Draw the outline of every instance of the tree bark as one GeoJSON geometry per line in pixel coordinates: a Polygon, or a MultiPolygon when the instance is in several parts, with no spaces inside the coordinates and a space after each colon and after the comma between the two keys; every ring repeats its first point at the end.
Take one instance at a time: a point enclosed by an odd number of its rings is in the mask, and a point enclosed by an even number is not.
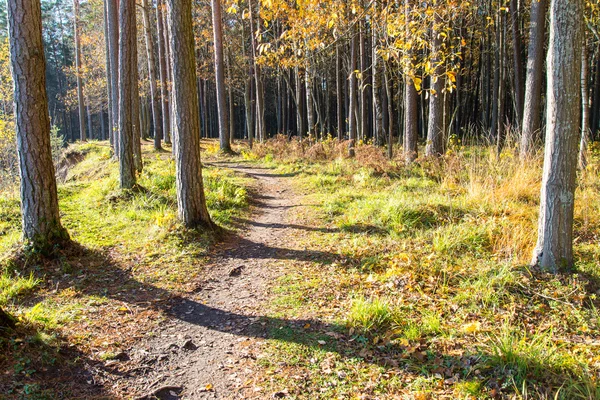
{"type": "Polygon", "coordinates": [[[167,64],[164,27],[163,18],[164,5],[163,0],[157,0],[156,16],[157,26],[158,62],[159,60],[160,89],[162,125],[161,133],[165,143],[170,144],[170,118],[169,95],[169,86],[167,68],[167,64]]]}
{"type": "Polygon", "coordinates": [[[22,0],[8,0],[8,14],[11,63],[13,78],[15,119],[20,180],[20,190],[23,237],[34,247],[44,252],[52,250],[53,245],[68,240],[69,236],[60,221],[55,174],[51,151],[50,136],[50,124],[46,86],[46,62],[43,48],[41,7],[40,1],[22,0]]]}
{"type": "Polygon", "coordinates": [[[590,117],[589,94],[588,74],[589,70],[589,64],[587,46],[587,41],[584,41],[581,54],[582,59],[581,78],[582,113],[581,132],[581,136],[579,149],[578,164],[580,169],[585,170],[587,166],[587,156],[586,158],[588,144],[590,133],[590,117]]]}
{"type": "Polygon", "coordinates": [[[546,33],[546,18],[547,0],[540,0],[538,1],[532,1],[530,35],[528,53],[525,97],[520,149],[520,158],[524,159],[530,156],[533,150],[534,139],[540,129],[540,119],[541,97],[544,56],[543,56],[546,33]]]}
{"type": "MultiPolygon", "coordinates": [[[[410,75],[405,74],[405,98],[404,111],[405,115],[404,122],[404,152],[405,162],[408,164],[412,163],[417,157],[418,153],[417,145],[418,129],[418,111],[417,106],[418,94],[410,75]]],[[[408,26],[410,21],[410,9],[409,0],[405,0],[405,14],[407,21],[406,35],[409,36],[411,34],[408,26]]],[[[405,68],[409,70],[412,69],[412,51],[409,49],[407,56],[406,64],[405,68]]]]}
{"type": "Polygon", "coordinates": [[[229,132],[227,123],[228,119],[227,113],[224,68],[223,41],[222,26],[221,5],[219,0],[211,0],[212,12],[213,33],[214,45],[214,60],[216,87],[217,103],[218,113],[220,148],[221,152],[229,153],[231,152],[229,132]]]}
{"type": "MultiPolygon", "coordinates": [[[[250,51],[248,63],[248,75],[245,80],[244,96],[245,112],[246,125],[248,142],[250,149],[253,149],[254,135],[254,127],[252,98],[253,76],[253,71],[252,52],[250,51]]],[[[242,49],[245,59],[246,57],[246,33],[244,24],[242,24],[242,49]]]]}
{"type": "Polygon", "coordinates": [[[551,8],[549,49],[547,60],[547,72],[548,76],[547,91],[548,102],[546,116],[547,120],[545,154],[542,183],[537,245],[534,251],[532,263],[547,271],[556,273],[562,268],[570,268],[573,264],[573,221],[578,147],[580,134],[581,100],[580,82],[581,72],[581,54],[583,39],[583,2],[576,0],[551,0],[551,8]]]}
{"type": "Polygon", "coordinates": [[[148,0],[142,0],[142,7],[144,26],[145,40],[148,64],[148,70],[150,85],[152,120],[154,131],[154,150],[161,150],[162,130],[161,100],[157,86],[158,76],[157,78],[156,66],[154,37],[152,33],[152,27],[149,9],[153,7],[152,3],[148,4],[148,0]]]}
{"type": "Polygon", "coordinates": [[[432,31],[433,35],[431,54],[432,54],[432,76],[430,77],[431,85],[431,89],[429,95],[429,112],[427,141],[425,153],[426,157],[438,157],[443,155],[443,138],[445,129],[444,124],[444,99],[443,92],[445,85],[445,75],[439,65],[442,61],[441,52],[442,41],[439,32],[439,28],[442,22],[440,17],[436,14],[432,31]]]}
{"type": "Polygon", "coordinates": [[[110,112],[113,123],[113,128],[112,135],[114,154],[120,158],[120,145],[119,122],[119,37],[118,10],[119,6],[117,1],[106,0],[107,18],[107,22],[109,57],[111,73],[111,79],[110,83],[111,87],[112,104],[110,112]]]}
{"type": "Polygon", "coordinates": [[[137,46],[135,0],[120,0],[119,24],[121,28],[119,44],[119,99],[120,165],[120,188],[125,189],[132,189],[136,184],[136,169],[134,151],[136,132],[135,126],[139,126],[138,118],[139,112],[136,112],[134,101],[134,85],[137,89],[137,60],[133,63],[133,54],[137,46]]]}
{"type": "Polygon", "coordinates": [[[194,44],[194,35],[192,21],[192,0],[168,0],[168,25],[171,48],[178,50],[171,52],[170,64],[173,74],[173,122],[174,130],[173,140],[175,151],[176,180],[178,211],[178,216],[185,226],[189,228],[199,227],[212,229],[213,225],[207,209],[203,185],[202,168],[200,153],[200,124],[198,112],[198,99],[196,85],[196,76],[194,44]]]}
{"type": "Polygon", "coordinates": [[[336,88],[337,110],[337,136],[338,140],[342,141],[344,134],[344,126],[343,105],[344,99],[343,95],[342,74],[342,65],[340,51],[340,45],[336,41],[336,88]]]}
{"type": "MultiPolygon", "coordinates": [[[[254,67],[254,72],[256,95],[256,127],[257,125],[256,134],[257,138],[260,142],[264,142],[266,131],[264,116],[264,93],[260,66],[257,62],[257,45],[254,30],[255,32],[253,2],[248,0],[250,23],[250,29],[252,48],[252,60],[254,67]]],[[[257,29],[260,29],[260,21],[256,22],[257,29]]],[[[260,20],[259,16],[257,16],[256,20],[260,20]]]]}
{"type": "Polygon", "coordinates": [[[299,67],[295,67],[295,101],[297,108],[296,116],[297,124],[297,134],[300,141],[306,133],[306,127],[305,129],[303,114],[304,116],[304,107],[305,103],[302,98],[302,80],[301,71],[299,67]]]}
{"type": "MultiPolygon", "coordinates": [[[[111,146],[115,145],[114,144],[113,131],[115,122],[112,118],[113,99],[112,90],[113,89],[112,82],[112,72],[110,58],[110,42],[108,26],[108,14],[107,5],[108,1],[104,0],[103,5],[104,28],[105,42],[105,71],[107,91],[108,124],[108,139],[111,146]]],[[[102,117],[101,121],[104,121],[103,112],[103,106],[100,111],[102,117]]],[[[105,134],[104,127],[102,131],[103,136],[105,134]]]]}
{"type": "Polygon", "coordinates": [[[523,60],[522,41],[520,29],[520,23],[519,0],[510,0],[511,20],[511,25],[513,40],[514,81],[515,91],[514,90],[517,126],[522,123],[523,115],[523,88],[524,90],[523,79],[524,74],[523,67],[523,60]]]}
{"type": "MultiPolygon", "coordinates": [[[[162,28],[164,43],[164,52],[166,67],[166,83],[165,87],[166,89],[168,110],[167,114],[163,114],[163,118],[168,120],[168,129],[163,129],[164,141],[167,145],[172,143],[171,139],[173,128],[173,109],[172,86],[173,82],[172,75],[172,69],[169,64],[170,62],[172,50],[170,46],[170,42],[167,18],[167,13],[163,11],[162,20],[162,28]]],[[[164,0],[159,0],[164,5],[164,0]]],[[[171,152],[175,151],[174,146],[171,152]]]]}
{"type": "Polygon", "coordinates": [[[356,118],[357,108],[357,80],[356,71],[357,67],[358,45],[357,34],[353,31],[350,46],[350,69],[349,96],[350,98],[348,114],[349,126],[349,157],[355,157],[355,144],[357,137],[357,122],[356,118]]]}
{"type": "Polygon", "coordinates": [[[81,49],[79,14],[79,0],[73,0],[74,23],[75,55],[76,76],[78,107],[80,131],[80,140],[84,142],[87,138],[86,133],[85,102],[84,92],[82,79],[81,49]]]}
{"type": "Polygon", "coordinates": [[[358,87],[359,98],[360,132],[359,139],[366,142],[368,136],[368,121],[367,112],[368,108],[367,101],[366,81],[365,76],[367,72],[366,47],[365,38],[365,27],[364,21],[360,21],[359,26],[359,47],[360,69],[360,79],[358,87]]]}
{"type": "Polygon", "coordinates": [[[313,89],[313,77],[312,72],[311,65],[308,65],[305,71],[305,85],[307,112],[307,118],[308,126],[307,133],[315,139],[317,138],[316,131],[315,109],[313,89]]]}
{"type": "Polygon", "coordinates": [[[228,78],[229,81],[227,86],[228,88],[228,99],[229,113],[228,111],[229,119],[229,127],[228,132],[229,144],[235,137],[235,130],[234,107],[233,80],[231,69],[231,59],[228,52],[227,68],[228,78]]]}
{"type": "MultiPolygon", "coordinates": [[[[383,117],[382,112],[381,96],[382,88],[382,76],[381,65],[382,61],[379,56],[378,51],[381,41],[379,34],[378,27],[373,23],[371,28],[372,30],[372,71],[371,78],[373,110],[373,137],[375,145],[382,145],[385,141],[382,121],[383,117]]],[[[373,12],[376,17],[379,9],[379,2],[375,0],[373,4],[373,12]]]]}

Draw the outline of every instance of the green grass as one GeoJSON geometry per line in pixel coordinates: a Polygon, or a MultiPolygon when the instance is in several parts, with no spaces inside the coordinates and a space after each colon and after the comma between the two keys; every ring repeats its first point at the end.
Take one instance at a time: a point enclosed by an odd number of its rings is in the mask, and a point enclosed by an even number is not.
{"type": "MultiPolygon", "coordinates": [[[[14,382],[14,398],[42,398],[47,389],[46,382],[35,382],[35,370],[54,368],[52,363],[61,358],[55,354],[57,347],[66,345],[79,353],[76,357],[101,359],[108,354],[117,354],[136,338],[151,332],[163,318],[163,304],[171,295],[192,290],[202,272],[209,251],[218,238],[215,233],[186,229],[178,222],[174,163],[169,153],[155,153],[148,145],[143,148],[144,169],[138,178],[141,191],[121,191],[118,186],[118,163],[112,158],[105,142],[90,142],[71,146],[68,151],[77,154],[78,162],[69,169],[64,181],[59,182],[58,191],[61,220],[76,245],[59,251],[52,260],[16,251],[21,246],[19,201],[15,189],[0,193],[0,306],[18,318],[19,324],[14,338],[0,338],[0,349],[6,352],[0,359],[0,369],[15,372],[6,378],[14,382]]],[[[223,228],[236,229],[236,219],[248,214],[250,180],[227,169],[218,167],[204,167],[203,176],[208,209],[214,221],[223,228]]],[[[77,367],[78,360],[62,360],[60,365],[77,367]]]]}
{"type": "Polygon", "coordinates": [[[0,307],[5,306],[11,302],[16,300],[20,296],[31,292],[40,284],[40,280],[32,274],[30,274],[26,277],[19,276],[8,271],[4,271],[0,277],[0,307]]]}
{"type": "Polygon", "coordinates": [[[384,333],[391,328],[395,321],[396,317],[392,306],[385,301],[377,298],[367,299],[360,297],[353,300],[347,319],[347,325],[356,332],[363,334],[374,335],[378,333],[384,333]]]}
{"type": "MultiPolygon", "coordinates": [[[[294,174],[293,181],[309,207],[294,209],[293,218],[301,225],[329,228],[327,233],[317,231],[301,236],[296,246],[336,254],[337,261],[326,268],[318,261],[275,285],[269,316],[317,320],[328,325],[334,323],[344,328],[329,353],[338,369],[354,371],[334,384],[312,362],[320,359],[299,340],[272,340],[265,348],[271,370],[293,355],[294,365],[260,383],[275,390],[288,387],[295,398],[357,398],[362,396],[386,398],[444,398],[600,399],[598,388],[600,361],[596,347],[599,316],[600,248],[596,245],[600,229],[600,155],[593,155],[588,172],[582,176],[576,197],[576,274],[546,275],[527,267],[535,243],[539,193],[540,159],[521,165],[509,148],[498,159],[492,150],[479,147],[453,148],[441,162],[421,162],[406,168],[401,159],[386,161],[381,150],[358,146],[356,160],[343,158],[335,141],[323,144],[327,158],[316,159],[294,142],[286,146],[280,139],[258,146],[249,158],[272,168],[279,173],[294,174]],[[286,286],[311,276],[311,286],[295,285],[291,299],[286,286]],[[302,382],[295,382],[293,376],[303,376],[302,382]],[[327,387],[324,396],[316,388],[327,387]]],[[[298,267],[290,261],[289,271],[298,267]]]]}

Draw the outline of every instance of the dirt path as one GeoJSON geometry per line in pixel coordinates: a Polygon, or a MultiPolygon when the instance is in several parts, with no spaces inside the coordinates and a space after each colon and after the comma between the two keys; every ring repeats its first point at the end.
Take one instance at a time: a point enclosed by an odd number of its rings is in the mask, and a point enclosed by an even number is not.
{"type": "Polygon", "coordinates": [[[181,299],[170,314],[175,316],[160,328],[155,337],[126,352],[137,367],[131,378],[118,384],[125,395],[140,399],[200,399],[247,398],[243,393],[248,379],[253,373],[250,362],[251,350],[260,338],[266,336],[264,324],[260,319],[262,305],[267,298],[267,281],[279,276],[274,260],[297,258],[300,254],[290,248],[289,228],[285,224],[287,210],[297,205],[298,198],[294,195],[284,177],[275,175],[268,170],[236,165],[223,165],[256,178],[256,211],[252,221],[246,221],[248,230],[227,240],[216,254],[211,265],[207,266],[204,282],[199,282],[195,293],[181,299]]]}

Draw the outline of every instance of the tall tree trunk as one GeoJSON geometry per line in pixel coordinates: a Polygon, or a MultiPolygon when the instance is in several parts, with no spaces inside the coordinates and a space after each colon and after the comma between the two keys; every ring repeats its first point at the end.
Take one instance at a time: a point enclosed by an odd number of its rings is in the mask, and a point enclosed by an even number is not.
{"type": "Polygon", "coordinates": [[[498,128],[503,117],[499,113],[500,85],[502,84],[500,75],[501,73],[501,62],[502,62],[500,53],[501,43],[501,32],[502,28],[501,23],[501,15],[502,11],[498,10],[496,12],[496,18],[494,26],[495,39],[494,44],[494,65],[493,70],[494,76],[492,94],[492,113],[490,139],[493,141],[498,139],[498,128]]]}
{"type": "Polygon", "coordinates": [[[302,98],[302,82],[301,71],[299,67],[295,67],[295,90],[296,88],[295,96],[295,100],[297,107],[297,119],[297,134],[299,139],[301,140],[306,132],[303,115],[304,113],[304,107],[305,103],[302,98]]]}
{"type": "Polygon", "coordinates": [[[506,133],[506,70],[505,66],[506,50],[506,26],[504,14],[500,10],[499,15],[499,22],[500,37],[499,56],[498,60],[499,66],[498,106],[498,125],[496,135],[496,151],[498,155],[500,155],[503,145],[506,133]]]}
{"type": "Polygon", "coordinates": [[[173,141],[175,150],[176,180],[178,211],[178,216],[185,226],[189,228],[199,227],[212,229],[213,225],[207,209],[203,185],[201,160],[200,155],[200,124],[198,112],[198,99],[196,87],[196,76],[193,27],[192,20],[192,0],[168,0],[168,25],[171,49],[178,49],[171,52],[170,65],[173,71],[174,129],[173,141]]]}
{"type": "Polygon", "coordinates": [[[520,158],[524,159],[531,155],[533,148],[534,139],[540,129],[540,119],[541,97],[542,83],[543,73],[542,69],[544,61],[544,45],[546,34],[546,18],[547,0],[541,0],[537,1],[532,1],[530,35],[528,53],[525,97],[520,149],[520,158]]]}
{"type": "Polygon", "coordinates": [[[342,141],[344,134],[344,126],[343,105],[344,99],[343,95],[342,72],[342,65],[340,51],[340,45],[336,41],[336,88],[337,110],[337,136],[338,140],[342,141]]]}
{"type": "MultiPolygon", "coordinates": [[[[110,42],[108,24],[109,26],[107,4],[109,0],[104,0],[103,7],[104,26],[105,44],[105,68],[107,92],[108,123],[108,139],[111,146],[114,146],[113,132],[116,121],[113,121],[112,115],[113,103],[113,96],[112,91],[113,87],[112,82],[112,71],[110,57],[110,42]]],[[[101,110],[101,115],[103,115],[103,110],[101,110]]],[[[103,130],[103,136],[104,134],[104,128],[103,130]]]]}
{"type": "Polygon", "coordinates": [[[252,108],[252,76],[249,76],[245,81],[244,99],[247,135],[249,147],[252,149],[253,148],[254,134],[254,124],[252,108]]]}
{"type": "Polygon", "coordinates": [[[114,154],[120,158],[120,145],[119,122],[119,42],[118,5],[117,1],[106,0],[108,35],[108,39],[109,57],[111,73],[111,79],[110,83],[111,87],[112,104],[110,112],[113,123],[112,140],[114,154]]]}
{"type": "Polygon", "coordinates": [[[511,25],[513,40],[514,81],[515,89],[514,91],[517,127],[521,124],[523,117],[523,92],[524,88],[523,79],[524,74],[523,67],[523,58],[522,41],[520,29],[520,19],[519,0],[510,0],[511,20],[511,25]]]}
{"type": "Polygon", "coordinates": [[[43,46],[41,8],[40,1],[22,0],[7,0],[11,63],[13,78],[15,119],[20,180],[20,190],[23,237],[35,247],[43,251],[51,250],[53,245],[69,239],[68,235],[60,222],[55,174],[51,151],[50,136],[50,125],[46,87],[46,63],[43,46]]]}
{"type": "Polygon", "coordinates": [[[600,118],[600,42],[596,48],[596,54],[594,80],[593,92],[592,103],[593,106],[591,116],[591,123],[590,128],[592,136],[597,132],[600,118]]]}
{"type": "MultiPolygon", "coordinates": [[[[166,88],[168,112],[163,115],[163,119],[168,119],[168,129],[163,129],[164,141],[167,145],[172,143],[171,136],[173,129],[173,109],[172,86],[173,82],[172,75],[172,69],[168,64],[170,62],[172,50],[170,46],[169,30],[168,28],[166,12],[163,12],[162,18],[163,22],[162,27],[164,43],[164,48],[165,62],[167,65],[166,70],[166,83],[165,88],[166,88]]],[[[171,152],[175,151],[174,145],[171,152]]],[[[164,0],[158,0],[165,4],[164,0]]]]}
{"type": "Polygon", "coordinates": [[[74,24],[75,46],[75,58],[76,74],[77,92],[79,116],[80,134],[80,140],[83,141],[87,140],[86,133],[85,101],[82,78],[81,51],[81,39],[79,9],[79,0],[73,0],[74,11],[74,24]]]}
{"type": "Polygon", "coordinates": [[[156,16],[157,26],[158,61],[159,61],[160,88],[162,127],[161,131],[162,137],[168,145],[170,142],[170,118],[169,95],[169,86],[167,68],[167,64],[166,51],[164,21],[163,17],[164,5],[163,0],[157,0],[156,16]]]}
{"type": "Polygon", "coordinates": [[[227,122],[228,118],[226,104],[226,95],[224,69],[223,40],[222,29],[221,4],[219,0],[211,0],[212,12],[213,33],[214,45],[214,60],[216,88],[219,128],[220,149],[222,152],[229,153],[231,152],[229,132],[227,122]]]}
{"type": "MultiPolygon", "coordinates": [[[[590,117],[589,94],[588,74],[589,70],[589,64],[587,46],[587,42],[584,38],[584,43],[582,47],[582,54],[581,85],[582,107],[581,137],[579,149],[578,165],[580,169],[585,170],[587,166],[587,158],[586,158],[588,143],[590,132],[590,117]]],[[[585,30],[583,34],[585,38],[585,30]]]]}
{"type": "MultiPolygon", "coordinates": [[[[376,145],[381,145],[385,141],[382,123],[382,115],[381,92],[382,87],[381,68],[381,63],[382,61],[377,53],[380,43],[377,27],[373,23],[372,30],[373,45],[372,48],[372,72],[371,76],[372,80],[372,91],[373,113],[373,120],[374,130],[373,128],[374,141],[376,145]]],[[[378,6],[377,1],[375,1],[374,7],[378,6]]],[[[375,15],[377,12],[377,8],[375,8],[375,15]]]]}
{"type": "Polygon", "coordinates": [[[360,21],[359,26],[359,39],[360,77],[358,88],[359,97],[360,131],[359,136],[360,140],[366,141],[368,136],[368,121],[367,112],[368,108],[365,76],[367,72],[366,47],[365,40],[365,30],[364,21],[360,21]]]}
{"type": "Polygon", "coordinates": [[[228,93],[229,115],[229,126],[228,135],[230,142],[235,138],[235,130],[234,107],[233,84],[233,80],[231,70],[231,59],[228,53],[227,68],[228,78],[229,82],[228,83],[228,93]]]}
{"type": "MultiPolygon", "coordinates": [[[[418,128],[418,107],[417,109],[418,94],[411,77],[410,74],[405,74],[405,98],[404,111],[405,115],[404,122],[404,152],[405,162],[409,164],[413,162],[417,158],[418,152],[417,146],[418,128]]],[[[409,0],[405,0],[405,16],[407,20],[406,34],[407,38],[411,33],[409,28],[410,20],[410,9],[409,0]]],[[[408,71],[412,69],[412,50],[409,50],[406,56],[405,67],[408,71]]]]}
{"type": "Polygon", "coordinates": [[[313,77],[311,65],[308,65],[305,71],[305,85],[307,112],[307,117],[308,127],[307,131],[309,135],[316,139],[317,137],[316,132],[315,107],[314,103],[313,84],[313,77]]]}
{"type": "MultiPolygon", "coordinates": [[[[256,135],[259,141],[263,142],[265,138],[266,130],[264,116],[264,93],[260,66],[257,62],[257,46],[255,34],[254,15],[254,8],[252,0],[248,0],[250,23],[250,29],[252,48],[252,60],[254,67],[254,72],[256,95],[256,127],[257,125],[256,135]]],[[[256,15],[256,24],[257,30],[260,29],[260,17],[256,15]]]]}
{"type": "Polygon", "coordinates": [[[349,127],[349,157],[355,157],[355,145],[357,137],[357,122],[356,118],[357,108],[357,77],[356,75],[358,51],[358,41],[356,32],[352,32],[352,35],[350,45],[350,71],[349,94],[350,100],[348,113],[349,127]]]}
{"type": "Polygon", "coordinates": [[[152,116],[152,121],[154,129],[154,149],[159,151],[162,147],[161,145],[162,135],[162,128],[161,101],[157,84],[158,77],[156,71],[155,50],[154,37],[152,33],[151,15],[149,8],[152,9],[152,3],[148,4],[148,0],[142,0],[142,7],[144,26],[145,40],[148,64],[148,70],[150,85],[151,104],[152,116]]]}
{"type": "Polygon", "coordinates": [[[137,45],[135,0],[120,0],[119,24],[121,28],[119,44],[119,99],[120,165],[120,185],[122,189],[132,189],[136,184],[136,169],[134,151],[136,131],[135,126],[139,126],[138,118],[139,112],[136,112],[134,101],[134,86],[137,87],[137,59],[134,64],[132,55],[135,51],[137,45]]]}
{"type": "MultiPolygon", "coordinates": [[[[254,127],[252,98],[253,78],[253,72],[252,51],[250,51],[248,65],[248,75],[245,80],[244,100],[245,108],[245,115],[248,143],[251,150],[253,148],[254,136],[254,127]]],[[[242,50],[246,60],[246,35],[245,24],[242,24],[242,50]]]]}
{"type": "Polygon", "coordinates": [[[443,155],[443,138],[445,129],[444,124],[444,97],[443,92],[445,85],[445,75],[440,66],[442,59],[441,55],[442,49],[442,41],[439,32],[442,21],[438,14],[436,14],[432,31],[433,36],[431,54],[432,52],[432,60],[433,70],[430,78],[431,84],[431,89],[429,95],[429,117],[428,124],[427,141],[425,153],[426,157],[438,157],[443,155]]]}
{"type": "Polygon", "coordinates": [[[548,76],[547,93],[548,102],[546,116],[547,120],[545,154],[542,183],[537,245],[534,251],[532,263],[547,271],[556,273],[561,268],[570,268],[573,264],[573,222],[577,159],[580,133],[581,103],[580,79],[581,75],[581,47],[584,40],[583,31],[583,3],[579,0],[551,0],[550,36],[547,63],[547,72],[548,76]]]}
{"type": "Polygon", "coordinates": [[[393,113],[394,104],[393,83],[389,69],[388,63],[384,61],[384,74],[386,98],[388,127],[388,134],[387,143],[388,141],[387,154],[389,159],[392,159],[393,155],[393,143],[394,121],[394,111],[393,113]]]}

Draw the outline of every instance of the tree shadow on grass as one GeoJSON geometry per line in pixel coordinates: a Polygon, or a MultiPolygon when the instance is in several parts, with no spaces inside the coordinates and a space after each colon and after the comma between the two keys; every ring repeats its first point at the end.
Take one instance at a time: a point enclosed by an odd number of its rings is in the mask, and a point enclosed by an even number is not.
{"type": "Polygon", "coordinates": [[[92,359],[89,355],[69,344],[66,338],[55,332],[44,331],[33,324],[20,322],[15,329],[0,332],[0,370],[3,376],[0,380],[0,399],[110,399],[117,398],[98,382],[96,371],[106,368],[102,362],[92,359]]]}
{"type": "MultiPolygon", "coordinates": [[[[313,319],[291,319],[252,314],[243,314],[212,307],[195,300],[193,293],[179,294],[136,279],[133,274],[133,261],[126,264],[115,262],[109,254],[73,244],[55,260],[27,267],[45,281],[48,288],[58,287],[74,289],[77,295],[114,300],[130,305],[135,310],[152,310],[191,325],[248,338],[258,338],[293,344],[308,352],[337,354],[344,360],[374,365],[412,376],[440,380],[440,385],[451,385],[457,382],[481,380],[489,390],[512,392],[510,380],[514,378],[511,364],[496,357],[496,365],[489,362],[495,355],[484,352],[463,353],[442,351],[426,338],[403,345],[393,342],[375,346],[369,337],[350,334],[345,326],[313,319]],[[69,274],[64,272],[68,266],[69,274]]],[[[38,385],[39,390],[54,394],[54,398],[78,398],[64,393],[83,393],[83,398],[111,398],[107,388],[102,387],[103,381],[95,378],[108,375],[114,379],[137,377],[138,371],[125,371],[101,361],[93,360],[91,356],[73,347],[62,346],[68,350],[64,355],[72,364],[60,361],[59,365],[68,365],[68,369],[55,369],[37,370],[29,377],[21,379],[18,384],[38,385]],[[72,375],[65,384],[65,371],[72,375]]],[[[263,246],[264,258],[327,262],[333,255],[321,252],[273,248],[260,244],[249,242],[238,246],[263,246]]],[[[573,380],[571,372],[558,369],[551,365],[537,365],[535,360],[524,360],[530,371],[536,371],[539,389],[546,383],[549,393],[561,385],[555,382],[573,380]]],[[[210,290],[211,281],[199,284],[194,292],[210,290]]],[[[234,249],[233,257],[243,260],[245,255],[234,249]]],[[[218,279],[229,280],[240,279],[232,276],[225,276],[218,279]]],[[[112,322],[120,320],[119,314],[115,312],[112,322]]],[[[0,385],[0,391],[6,389],[0,385]]]]}

